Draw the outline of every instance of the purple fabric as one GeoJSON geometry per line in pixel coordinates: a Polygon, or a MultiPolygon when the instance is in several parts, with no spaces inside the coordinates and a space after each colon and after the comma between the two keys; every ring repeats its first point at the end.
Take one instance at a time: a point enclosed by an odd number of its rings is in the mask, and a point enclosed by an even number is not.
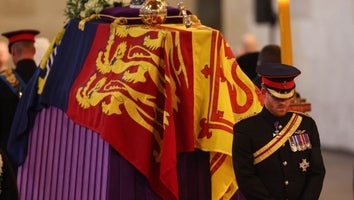
{"type": "Polygon", "coordinates": [[[108,195],[110,200],[123,199],[131,199],[142,200],[146,199],[153,200],[159,200],[161,199],[157,194],[152,191],[147,181],[144,176],[131,165],[127,160],[120,156],[117,152],[112,150],[110,156],[110,170],[109,174],[110,174],[108,195]]]}
{"type": "Polygon", "coordinates": [[[28,154],[25,162],[18,170],[18,186],[21,200],[40,200],[49,199],[53,200],[72,199],[84,199],[86,200],[107,199],[108,176],[109,160],[109,145],[100,139],[99,135],[87,129],[80,127],[67,118],[63,112],[56,108],[52,107],[44,110],[38,115],[33,129],[30,135],[28,154]]]}
{"type": "Polygon", "coordinates": [[[106,143],[102,140],[98,134],[78,125],[74,123],[59,109],[54,107],[42,110],[37,116],[33,129],[30,134],[28,150],[28,155],[23,165],[18,168],[18,186],[21,200],[42,200],[83,199],[88,200],[105,199],[109,199],[113,200],[118,199],[161,199],[151,189],[145,178],[127,161],[123,158],[106,143]]]}
{"type": "MultiPolygon", "coordinates": [[[[187,200],[191,199],[196,200],[207,200],[211,199],[211,180],[209,168],[209,153],[197,149],[193,152],[183,153],[178,154],[178,162],[177,166],[180,192],[179,193],[180,200],[187,200]]],[[[115,151],[111,151],[110,162],[110,168],[109,195],[109,199],[139,199],[160,200],[161,198],[154,193],[149,186],[144,176],[137,171],[128,161],[123,158],[115,151]]]]}
{"type": "Polygon", "coordinates": [[[181,200],[187,200],[191,199],[196,200],[207,200],[211,199],[211,178],[209,164],[209,152],[205,152],[198,149],[197,148],[194,152],[180,153],[177,158],[178,158],[177,168],[178,170],[178,185],[180,189],[179,194],[181,200]]]}

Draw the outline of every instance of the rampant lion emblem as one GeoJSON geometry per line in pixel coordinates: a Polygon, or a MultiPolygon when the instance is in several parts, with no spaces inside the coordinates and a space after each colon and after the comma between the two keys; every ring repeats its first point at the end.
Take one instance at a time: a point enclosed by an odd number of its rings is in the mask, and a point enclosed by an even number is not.
{"type": "MultiPolygon", "coordinates": [[[[164,40],[164,32],[151,31],[144,29],[130,31],[128,26],[118,26],[111,29],[111,34],[104,49],[98,52],[95,65],[96,65],[95,73],[91,75],[88,81],[76,91],[76,99],[82,109],[86,109],[99,106],[104,114],[109,115],[117,115],[126,114],[137,123],[153,133],[157,141],[162,141],[158,133],[157,129],[162,130],[168,123],[168,118],[170,114],[164,110],[163,105],[159,105],[157,98],[166,97],[166,93],[165,88],[166,84],[171,85],[174,93],[176,89],[175,83],[171,80],[165,77],[164,57],[163,52],[167,52],[162,48],[164,40]],[[161,120],[156,120],[157,116],[163,116],[161,120]],[[161,122],[157,125],[161,128],[156,128],[156,122],[161,122]]],[[[176,97],[173,107],[177,111],[179,99],[176,97]]],[[[183,60],[179,62],[183,65],[183,60]]]]}

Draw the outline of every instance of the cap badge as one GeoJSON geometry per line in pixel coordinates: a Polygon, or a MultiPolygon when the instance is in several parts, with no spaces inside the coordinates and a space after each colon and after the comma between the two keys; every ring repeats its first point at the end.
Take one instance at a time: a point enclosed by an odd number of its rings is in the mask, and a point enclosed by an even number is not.
{"type": "Polygon", "coordinates": [[[285,80],[282,84],[283,88],[287,88],[287,82],[285,80]]]}

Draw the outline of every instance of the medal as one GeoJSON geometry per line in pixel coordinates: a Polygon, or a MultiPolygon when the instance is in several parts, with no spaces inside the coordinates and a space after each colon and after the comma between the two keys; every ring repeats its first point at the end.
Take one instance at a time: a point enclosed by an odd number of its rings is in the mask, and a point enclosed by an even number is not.
{"type": "Polygon", "coordinates": [[[306,149],[311,149],[312,147],[309,137],[305,130],[297,130],[288,140],[292,151],[294,152],[308,150],[306,149]]]}
{"type": "Polygon", "coordinates": [[[281,126],[277,120],[274,124],[275,130],[273,134],[273,137],[279,137],[281,135],[280,131],[282,128],[282,124],[281,126]]]}
{"type": "Polygon", "coordinates": [[[293,152],[296,152],[297,150],[296,142],[295,141],[293,137],[290,137],[289,140],[290,147],[293,152]]]}
{"type": "Polygon", "coordinates": [[[306,161],[308,160],[306,159],[302,159],[302,161],[303,162],[299,163],[299,168],[301,168],[303,172],[306,172],[308,167],[310,166],[310,163],[306,161]]]}

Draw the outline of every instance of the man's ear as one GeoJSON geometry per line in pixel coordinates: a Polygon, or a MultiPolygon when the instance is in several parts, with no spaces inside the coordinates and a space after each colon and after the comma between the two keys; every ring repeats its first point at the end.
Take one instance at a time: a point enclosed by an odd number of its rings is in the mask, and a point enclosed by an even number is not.
{"type": "Polygon", "coordinates": [[[265,87],[261,87],[261,93],[264,97],[267,92],[266,88],[265,87]]]}
{"type": "Polygon", "coordinates": [[[13,48],[10,49],[10,53],[13,57],[17,55],[16,48],[11,47],[13,48]]]}
{"type": "Polygon", "coordinates": [[[32,51],[34,55],[36,53],[36,49],[34,45],[33,44],[32,51]]]}

